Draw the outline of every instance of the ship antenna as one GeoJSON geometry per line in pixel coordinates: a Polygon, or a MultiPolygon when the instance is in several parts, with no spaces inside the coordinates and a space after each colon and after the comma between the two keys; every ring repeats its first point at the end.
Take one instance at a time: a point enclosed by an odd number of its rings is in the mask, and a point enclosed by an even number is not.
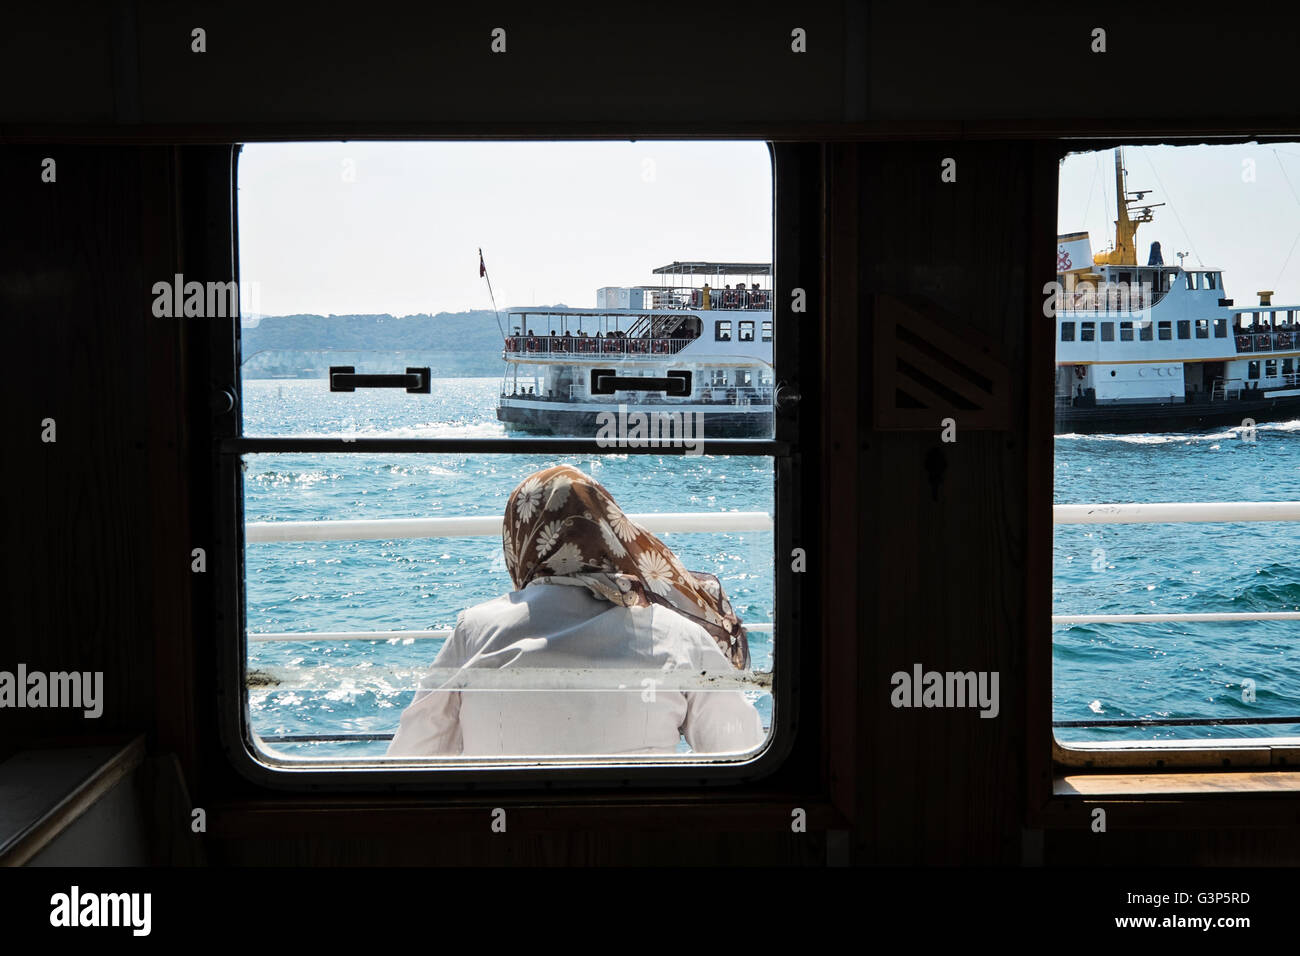
{"type": "Polygon", "coordinates": [[[479,250],[480,256],[480,276],[486,280],[490,298],[492,302],[497,324],[504,343],[507,338],[500,320],[499,311],[496,305],[494,296],[484,260],[482,251],[480,246],[479,250]]]}

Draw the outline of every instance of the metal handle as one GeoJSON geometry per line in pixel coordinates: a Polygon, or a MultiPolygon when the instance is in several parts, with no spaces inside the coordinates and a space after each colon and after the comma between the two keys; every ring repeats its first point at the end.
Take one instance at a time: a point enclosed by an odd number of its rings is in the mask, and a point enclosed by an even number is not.
{"type": "Polygon", "coordinates": [[[691,391],[691,372],[675,370],[668,372],[666,377],[619,376],[615,369],[592,369],[591,374],[591,395],[608,395],[620,390],[633,391],[661,391],[670,396],[682,397],[689,396],[691,391]]]}
{"type": "Polygon", "coordinates": [[[388,374],[356,374],[354,366],[331,366],[329,372],[330,392],[353,392],[357,388],[404,388],[408,393],[431,394],[431,368],[407,367],[405,374],[398,373],[388,374]]]}

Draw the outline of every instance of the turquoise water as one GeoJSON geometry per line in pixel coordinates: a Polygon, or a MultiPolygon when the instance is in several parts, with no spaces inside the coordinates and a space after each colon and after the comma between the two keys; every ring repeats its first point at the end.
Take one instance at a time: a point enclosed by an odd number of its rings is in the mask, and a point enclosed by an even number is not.
{"type": "MultiPolygon", "coordinates": [[[[627,512],[772,511],[773,460],[753,457],[613,455],[554,459],[535,455],[463,455],[277,454],[247,456],[244,476],[246,521],[293,521],[503,514],[508,495],[525,476],[563,460],[599,480],[627,512]]],[[[511,591],[498,533],[490,537],[251,543],[246,552],[248,633],[451,629],[461,610],[511,591]]],[[[261,735],[320,733],[392,733],[419,680],[443,642],[435,640],[250,643],[248,666],[283,679],[282,686],[250,690],[250,726],[261,735]]],[[[435,379],[431,396],[383,390],[330,394],[325,380],[251,380],[244,383],[245,434],[258,436],[495,437],[507,434],[494,417],[499,379],[435,379]]],[[[660,535],[690,569],[715,573],[744,623],[770,623],[774,620],[773,533],[680,533],[660,535]]],[[[275,745],[286,752],[312,756],[383,754],[386,741],[275,745]]],[[[755,670],[771,670],[772,634],[750,632],[751,656],[755,670]]],[[[767,725],[771,720],[771,696],[749,694],[767,725]]]]}
{"type": "MultiPolygon", "coordinates": [[[[1055,720],[1300,715],[1300,621],[1223,624],[1053,625],[1053,714],[1055,720]],[[1243,680],[1255,681],[1255,702],[1242,701],[1243,680]]],[[[497,536],[476,538],[254,543],[246,549],[248,633],[452,628],[458,611],[510,590],[497,536]]],[[[1055,539],[1053,613],[1300,610],[1300,542],[1293,524],[1058,526],[1055,539]]],[[[244,503],[248,522],[501,514],[509,491],[528,474],[557,461],[534,455],[247,455],[244,503]]],[[[1227,430],[1200,435],[1059,436],[1056,445],[1056,501],[1069,502],[1300,500],[1300,422],[1260,426],[1254,444],[1227,430]]],[[[257,734],[391,733],[442,640],[250,643],[249,667],[272,674],[283,683],[249,691],[250,721],[257,734]]],[[[378,389],[331,395],[324,380],[248,380],[243,385],[244,427],[248,436],[491,437],[505,434],[494,413],[498,379],[435,380],[431,396],[378,389]]],[[[770,458],[612,455],[596,459],[562,458],[599,479],[628,511],[770,511],[774,491],[770,458]]],[[[663,535],[689,568],[717,574],[745,623],[771,622],[774,615],[772,533],[663,535]]],[[[1300,726],[1059,729],[1061,740],[1295,735],[1300,726]]],[[[276,744],[285,753],[314,756],[383,754],[386,742],[276,744]]],[[[755,669],[771,668],[772,636],[750,633],[755,669]]],[[[753,694],[765,723],[771,720],[771,697],[753,694]]]]}

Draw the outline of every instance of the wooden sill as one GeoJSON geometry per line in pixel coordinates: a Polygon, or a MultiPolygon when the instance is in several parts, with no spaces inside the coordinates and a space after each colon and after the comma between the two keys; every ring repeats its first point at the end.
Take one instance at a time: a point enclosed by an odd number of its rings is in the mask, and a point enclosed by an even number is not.
{"type": "Polygon", "coordinates": [[[1300,797],[1300,770],[1271,770],[1262,771],[1092,773],[1067,773],[1054,777],[1053,795],[1057,797],[1079,796],[1084,797],[1116,796],[1121,797],[1160,796],[1185,794],[1290,793],[1300,797]]]}

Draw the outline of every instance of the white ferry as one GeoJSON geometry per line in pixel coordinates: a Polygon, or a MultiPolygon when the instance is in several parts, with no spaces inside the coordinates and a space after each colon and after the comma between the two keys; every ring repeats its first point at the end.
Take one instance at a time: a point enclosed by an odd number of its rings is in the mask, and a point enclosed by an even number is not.
{"type": "Polygon", "coordinates": [[[1165,264],[1157,241],[1152,243],[1146,266],[1137,265],[1136,234],[1139,224],[1153,221],[1152,209],[1163,203],[1144,203],[1147,191],[1127,192],[1122,150],[1115,151],[1117,214],[1113,249],[1092,256],[1088,232],[1058,236],[1056,289],[1048,305],[1056,319],[1056,433],[1175,431],[1300,418],[1300,306],[1273,305],[1271,291],[1258,291],[1259,305],[1235,308],[1218,269],[1165,264]]]}
{"type": "Polygon", "coordinates": [[[707,437],[766,437],[773,430],[773,329],[769,263],[675,262],[652,270],[677,284],[599,288],[596,309],[526,310],[509,312],[510,330],[503,345],[505,368],[497,414],[507,427],[560,436],[593,436],[603,412],[617,416],[630,411],[690,416],[707,437]]]}

